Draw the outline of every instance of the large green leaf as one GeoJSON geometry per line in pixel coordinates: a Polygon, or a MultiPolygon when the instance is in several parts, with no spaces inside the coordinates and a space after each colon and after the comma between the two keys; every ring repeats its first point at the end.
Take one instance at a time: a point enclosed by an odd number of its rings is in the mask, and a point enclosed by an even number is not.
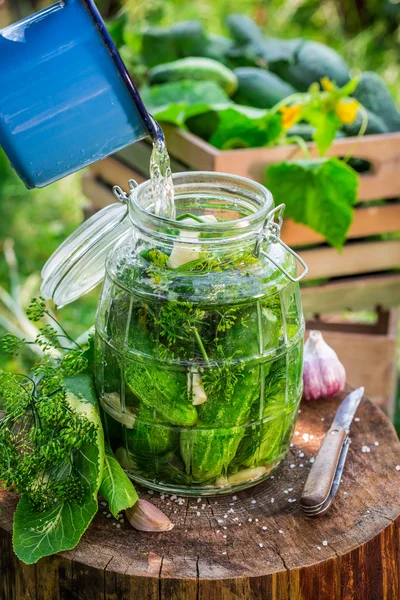
{"type": "Polygon", "coordinates": [[[182,126],[189,117],[206,112],[210,109],[210,105],[218,103],[229,103],[230,101],[227,95],[217,83],[210,81],[200,81],[184,80],[177,82],[172,82],[141,89],[141,95],[147,109],[157,120],[171,123],[182,126]]]}
{"type": "Polygon", "coordinates": [[[218,118],[218,123],[208,142],[220,149],[228,149],[242,147],[261,147],[270,145],[276,142],[282,131],[281,115],[277,113],[272,113],[267,110],[257,109],[238,105],[234,106],[226,106],[222,107],[215,107],[218,118]]]}
{"type": "Polygon", "coordinates": [[[103,475],[104,455],[104,436],[97,407],[97,402],[91,378],[89,375],[80,374],[66,379],[67,399],[72,409],[77,411],[95,424],[97,433],[93,444],[86,443],[82,445],[79,451],[74,452],[72,459],[74,470],[84,487],[83,499],[78,500],[61,502],[57,502],[50,508],[43,512],[39,512],[31,506],[27,498],[23,496],[18,505],[14,518],[14,527],[13,542],[14,550],[19,559],[28,564],[33,564],[43,557],[75,547],[96,513],[98,508],[97,497],[103,475]]]}
{"type": "Polygon", "coordinates": [[[286,207],[285,215],[290,217],[295,221],[307,225],[324,236],[331,245],[339,249],[343,246],[353,217],[352,207],[356,200],[358,181],[358,175],[353,169],[337,158],[304,160],[274,164],[268,167],[266,173],[266,184],[274,196],[276,204],[285,203],[286,207]]]}
{"type": "Polygon", "coordinates": [[[116,517],[122,511],[134,505],[139,498],[132,483],[116,459],[111,449],[106,444],[105,451],[105,458],[103,476],[100,492],[108,503],[110,512],[116,517]]]}

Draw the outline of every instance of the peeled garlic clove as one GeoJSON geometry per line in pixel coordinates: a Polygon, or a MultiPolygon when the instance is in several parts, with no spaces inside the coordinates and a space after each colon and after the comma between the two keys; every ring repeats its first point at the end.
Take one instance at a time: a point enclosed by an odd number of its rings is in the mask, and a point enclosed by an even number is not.
{"type": "Polygon", "coordinates": [[[188,370],[187,379],[187,386],[189,394],[192,398],[192,404],[196,406],[202,404],[207,401],[207,395],[203,386],[202,383],[201,377],[198,371],[194,366],[188,370]]]}
{"type": "Polygon", "coordinates": [[[238,484],[244,482],[257,480],[258,479],[267,473],[267,468],[263,466],[258,467],[243,469],[234,474],[233,474],[228,477],[228,484],[238,484]]]}
{"type": "Polygon", "coordinates": [[[104,394],[100,400],[103,410],[108,413],[111,417],[119,422],[127,428],[131,430],[134,426],[136,419],[134,415],[128,409],[123,412],[121,402],[120,395],[115,392],[112,393],[104,394]]]}
{"type": "Polygon", "coordinates": [[[343,390],[346,382],[346,372],[336,353],[324,340],[320,331],[310,331],[309,337],[306,342],[304,348],[304,357],[303,376],[304,390],[303,395],[306,400],[314,400],[325,397],[330,397],[343,390]]]}
{"type": "Polygon", "coordinates": [[[131,525],[137,530],[149,532],[162,532],[171,530],[174,526],[166,515],[154,505],[148,501],[143,499],[139,499],[134,506],[125,511],[126,516],[131,525]]]}

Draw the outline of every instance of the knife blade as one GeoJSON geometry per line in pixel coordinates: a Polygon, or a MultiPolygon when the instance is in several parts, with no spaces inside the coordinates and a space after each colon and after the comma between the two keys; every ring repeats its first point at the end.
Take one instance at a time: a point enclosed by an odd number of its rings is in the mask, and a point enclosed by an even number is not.
{"type": "Polygon", "coordinates": [[[304,508],[317,507],[322,505],[328,498],[331,492],[343,447],[346,441],[349,430],[356,411],[363,396],[364,392],[364,388],[360,387],[349,394],[341,403],[335,415],[334,420],[322,443],[318,454],[312,466],[304,487],[301,499],[301,503],[304,508]]]}

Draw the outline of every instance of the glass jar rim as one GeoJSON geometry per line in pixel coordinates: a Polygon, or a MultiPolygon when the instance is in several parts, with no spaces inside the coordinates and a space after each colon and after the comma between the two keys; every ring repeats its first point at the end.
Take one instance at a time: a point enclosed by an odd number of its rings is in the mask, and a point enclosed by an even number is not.
{"type": "Polygon", "coordinates": [[[213,171],[189,171],[172,174],[175,198],[189,193],[198,194],[208,191],[214,193],[216,199],[223,193],[228,194],[234,203],[235,195],[254,202],[257,206],[245,216],[235,219],[213,223],[201,222],[179,221],[156,215],[150,210],[152,203],[152,195],[151,180],[147,180],[133,188],[129,197],[129,216],[133,226],[146,234],[173,240],[179,234],[180,238],[188,243],[196,243],[196,238],[193,238],[193,232],[206,233],[208,238],[202,239],[202,243],[214,243],[219,240],[230,239],[241,240],[248,237],[254,237],[263,227],[268,216],[274,205],[272,194],[266,187],[259,183],[241,176],[213,171]],[[140,197],[148,202],[144,206],[140,201],[140,197]],[[172,229],[174,234],[167,233],[172,229]],[[185,233],[189,234],[185,240],[185,233]]]}

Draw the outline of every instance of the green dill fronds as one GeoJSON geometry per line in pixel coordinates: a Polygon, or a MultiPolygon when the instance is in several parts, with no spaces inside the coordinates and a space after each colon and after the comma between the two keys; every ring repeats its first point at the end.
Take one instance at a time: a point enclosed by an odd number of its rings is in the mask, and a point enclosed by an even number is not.
{"type": "Polygon", "coordinates": [[[40,321],[44,316],[46,309],[46,303],[43,297],[33,298],[32,299],[26,313],[28,317],[31,321],[36,322],[40,321]]]}
{"type": "Polygon", "coordinates": [[[83,352],[76,350],[72,350],[65,354],[61,360],[60,367],[64,375],[67,376],[75,375],[82,372],[86,370],[88,366],[88,361],[83,352]]]}
{"type": "Polygon", "coordinates": [[[22,348],[26,345],[26,340],[22,338],[22,339],[12,334],[6,334],[2,339],[2,344],[4,351],[8,354],[18,356],[22,348]]]}

